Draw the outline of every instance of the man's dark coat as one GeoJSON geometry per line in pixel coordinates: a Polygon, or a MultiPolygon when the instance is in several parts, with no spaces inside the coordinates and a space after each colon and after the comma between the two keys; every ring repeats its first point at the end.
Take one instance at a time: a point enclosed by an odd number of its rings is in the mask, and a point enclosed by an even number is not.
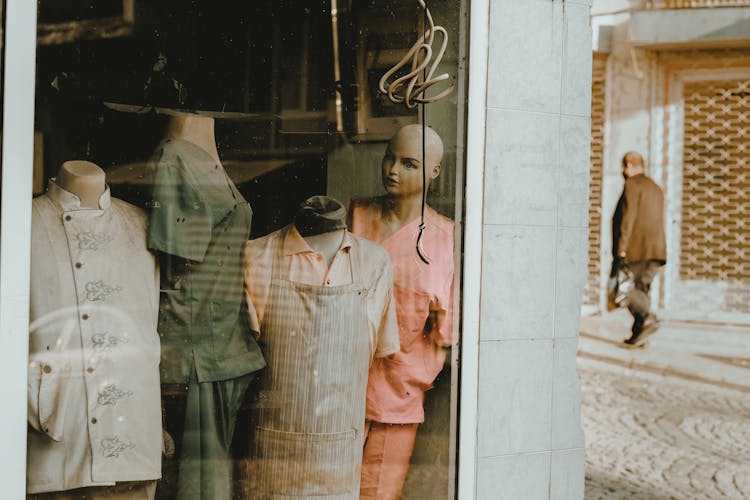
{"type": "Polygon", "coordinates": [[[625,250],[627,262],[640,262],[650,260],[657,260],[663,265],[666,261],[666,246],[664,216],[664,195],[658,185],[645,175],[641,174],[627,178],[613,217],[613,257],[617,257],[621,250],[625,250]]]}

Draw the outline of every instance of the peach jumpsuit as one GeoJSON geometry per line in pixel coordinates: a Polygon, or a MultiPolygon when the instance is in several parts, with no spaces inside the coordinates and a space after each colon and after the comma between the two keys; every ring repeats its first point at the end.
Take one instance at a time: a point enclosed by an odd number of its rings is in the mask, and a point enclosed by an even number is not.
{"type": "Polygon", "coordinates": [[[423,403],[425,394],[443,367],[449,346],[453,343],[452,300],[454,261],[454,223],[427,206],[425,213],[426,228],[422,240],[423,247],[431,262],[428,266],[420,260],[415,250],[419,223],[418,219],[404,226],[387,238],[381,238],[382,199],[353,201],[349,214],[351,230],[355,235],[372,240],[385,248],[391,259],[394,272],[394,296],[399,327],[400,351],[392,356],[374,360],[370,370],[367,391],[366,417],[368,434],[364,451],[361,488],[361,498],[398,498],[408,469],[418,424],[424,421],[423,403]]]}

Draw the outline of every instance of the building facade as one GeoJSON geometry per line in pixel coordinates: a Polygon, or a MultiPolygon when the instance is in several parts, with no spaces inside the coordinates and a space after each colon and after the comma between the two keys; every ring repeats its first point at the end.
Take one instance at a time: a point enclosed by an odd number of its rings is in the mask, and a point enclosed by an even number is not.
{"type": "Polygon", "coordinates": [[[750,5],[746,2],[601,2],[595,2],[592,14],[594,29],[594,69],[592,111],[591,226],[589,241],[589,276],[586,299],[596,310],[604,305],[604,287],[611,263],[611,217],[621,188],[620,159],[627,150],[639,150],[647,160],[647,173],[665,190],[668,261],[651,297],[667,317],[714,321],[747,322],[749,311],[747,298],[750,260],[745,243],[749,233],[745,219],[748,167],[748,98],[746,89],[750,81],[750,5]]]}

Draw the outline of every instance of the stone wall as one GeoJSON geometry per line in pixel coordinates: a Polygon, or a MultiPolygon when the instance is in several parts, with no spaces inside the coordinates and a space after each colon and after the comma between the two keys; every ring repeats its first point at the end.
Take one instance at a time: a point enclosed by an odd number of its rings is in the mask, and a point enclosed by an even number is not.
{"type": "Polygon", "coordinates": [[[583,497],[584,453],[580,419],[580,385],[576,370],[576,352],[582,287],[586,281],[592,52],[588,0],[495,0],[490,6],[483,242],[479,362],[477,499],[579,499],[583,497]]]}

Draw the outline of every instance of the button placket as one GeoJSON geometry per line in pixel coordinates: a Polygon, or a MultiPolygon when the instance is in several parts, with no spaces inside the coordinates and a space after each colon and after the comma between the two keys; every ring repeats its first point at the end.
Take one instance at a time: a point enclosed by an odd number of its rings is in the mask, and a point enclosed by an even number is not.
{"type": "MultiPolygon", "coordinates": [[[[86,252],[98,249],[81,243],[81,228],[76,223],[77,217],[66,213],[64,228],[68,242],[73,270],[72,278],[78,290],[85,290],[85,284],[90,280],[93,269],[88,269],[84,264],[84,256],[86,252]]],[[[85,353],[89,351],[88,344],[95,329],[94,313],[91,308],[86,306],[86,301],[85,297],[76,297],[79,308],[79,320],[82,345],[85,353]]],[[[85,391],[89,399],[96,397],[96,393],[98,374],[97,369],[98,357],[95,353],[84,357],[84,381],[85,391]]],[[[101,427],[98,414],[94,412],[92,407],[87,412],[89,438],[92,443],[98,441],[101,427]]],[[[92,227],[90,228],[94,233],[98,228],[92,227]]],[[[93,226],[98,225],[91,221],[93,226]]]]}
{"type": "MultiPolygon", "coordinates": [[[[97,389],[100,385],[97,367],[101,356],[90,348],[90,343],[95,331],[97,327],[94,313],[89,307],[81,315],[81,336],[84,358],[84,380],[85,392],[89,401],[96,401],[97,389]]],[[[90,443],[99,442],[101,438],[101,433],[104,429],[99,424],[101,413],[89,404],[86,413],[88,420],[88,431],[90,443]]],[[[79,277],[81,282],[85,282],[85,272],[84,275],[79,277]]]]}

